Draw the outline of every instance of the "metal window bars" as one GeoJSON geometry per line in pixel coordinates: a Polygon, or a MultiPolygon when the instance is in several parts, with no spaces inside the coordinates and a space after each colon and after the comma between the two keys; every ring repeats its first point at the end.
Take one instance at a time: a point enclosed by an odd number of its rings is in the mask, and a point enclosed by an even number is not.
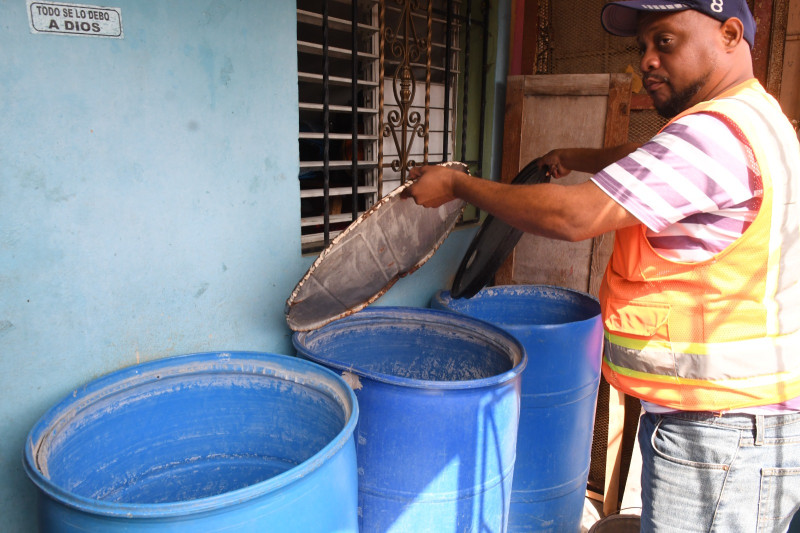
{"type": "Polygon", "coordinates": [[[408,170],[416,165],[456,158],[480,169],[483,161],[488,43],[488,2],[474,0],[297,0],[298,40],[298,79],[300,114],[300,166],[302,243],[304,252],[318,251],[384,194],[406,180],[408,170]],[[467,121],[469,108],[480,117],[479,126],[470,130],[467,121]],[[469,55],[476,37],[482,41],[482,54],[478,59],[469,55]],[[470,67],[480,69],[479,86],[468,77],[470,67]],[[474,19],[472,4],[480,2],[480,18],[474,19]],[[424,97],[416,87],[424,82],[424,97]],[[473,26],[482,27],[482,33],[473,32],[473,26]],[[455,132],[462,133],[457,146],[455,132]],[[469,98],[477,90],[479,99],[469,98]]]}

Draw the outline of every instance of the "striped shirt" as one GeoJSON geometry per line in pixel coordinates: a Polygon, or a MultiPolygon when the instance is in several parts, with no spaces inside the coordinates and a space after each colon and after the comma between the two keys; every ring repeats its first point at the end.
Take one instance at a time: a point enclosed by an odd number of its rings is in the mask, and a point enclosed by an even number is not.
{"type": "Polygon", "coordinates": [[[718,115],[707,113],[698,113],[685,116],[672,123],[636,151],[599,172],[591,179],[605,192],[646,226],[648,241],[658,253],[667,259],[684,262],[699,262],[713,257],[742,235],[755,217],[760,206],[762,193],[760,175],[749,145],[737,127],[718,115]]]}

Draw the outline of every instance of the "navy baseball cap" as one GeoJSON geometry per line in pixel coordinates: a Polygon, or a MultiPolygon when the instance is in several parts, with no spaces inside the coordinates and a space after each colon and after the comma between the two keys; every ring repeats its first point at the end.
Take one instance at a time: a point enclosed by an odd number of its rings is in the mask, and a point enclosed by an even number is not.
{"type": "Polygon", "coordinates": [[[609,33],[620,36],[635,36],[637,32],[637,23],[639,12],[659,12],[663,13],[690,10],[695,10],[723,22],[730,18],[737,18],[742,22],[744,29],[744,38],[752,49],[754,42],[756,25],[753,17],[745,0],[684,0],[680,2],[660,0],[635,0],[611,2],[602,7],[601,20],[603,26],[609,33]]]}

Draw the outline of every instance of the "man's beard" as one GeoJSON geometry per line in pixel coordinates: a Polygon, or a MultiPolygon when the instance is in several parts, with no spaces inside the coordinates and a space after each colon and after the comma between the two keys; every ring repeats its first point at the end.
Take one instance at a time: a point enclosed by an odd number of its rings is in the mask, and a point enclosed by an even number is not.
{"type": "MultiPolygon", "coordinates": [[[[675,92],[669,99],[664,102],[659,104],[654,101],[654,106],[659,115],[667,119],[672,118],[689,107],[689,102],[693,99],[708,80],[709,74],[706,74],[685,89],[679,92],[675,92]]],[[[667,77],[656,76],[671,87],[672,87],[667,77]]]]}

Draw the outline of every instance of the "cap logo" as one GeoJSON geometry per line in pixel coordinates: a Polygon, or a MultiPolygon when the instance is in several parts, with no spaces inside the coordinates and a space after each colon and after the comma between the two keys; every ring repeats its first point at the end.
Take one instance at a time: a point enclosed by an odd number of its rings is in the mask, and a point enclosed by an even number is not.
{"type": "Polygon", "coordinates": [[[712,0],[710,7],[711,10],[717,13],[721,13],[723,11],[724,7],[724,0],[712,0]]]}

